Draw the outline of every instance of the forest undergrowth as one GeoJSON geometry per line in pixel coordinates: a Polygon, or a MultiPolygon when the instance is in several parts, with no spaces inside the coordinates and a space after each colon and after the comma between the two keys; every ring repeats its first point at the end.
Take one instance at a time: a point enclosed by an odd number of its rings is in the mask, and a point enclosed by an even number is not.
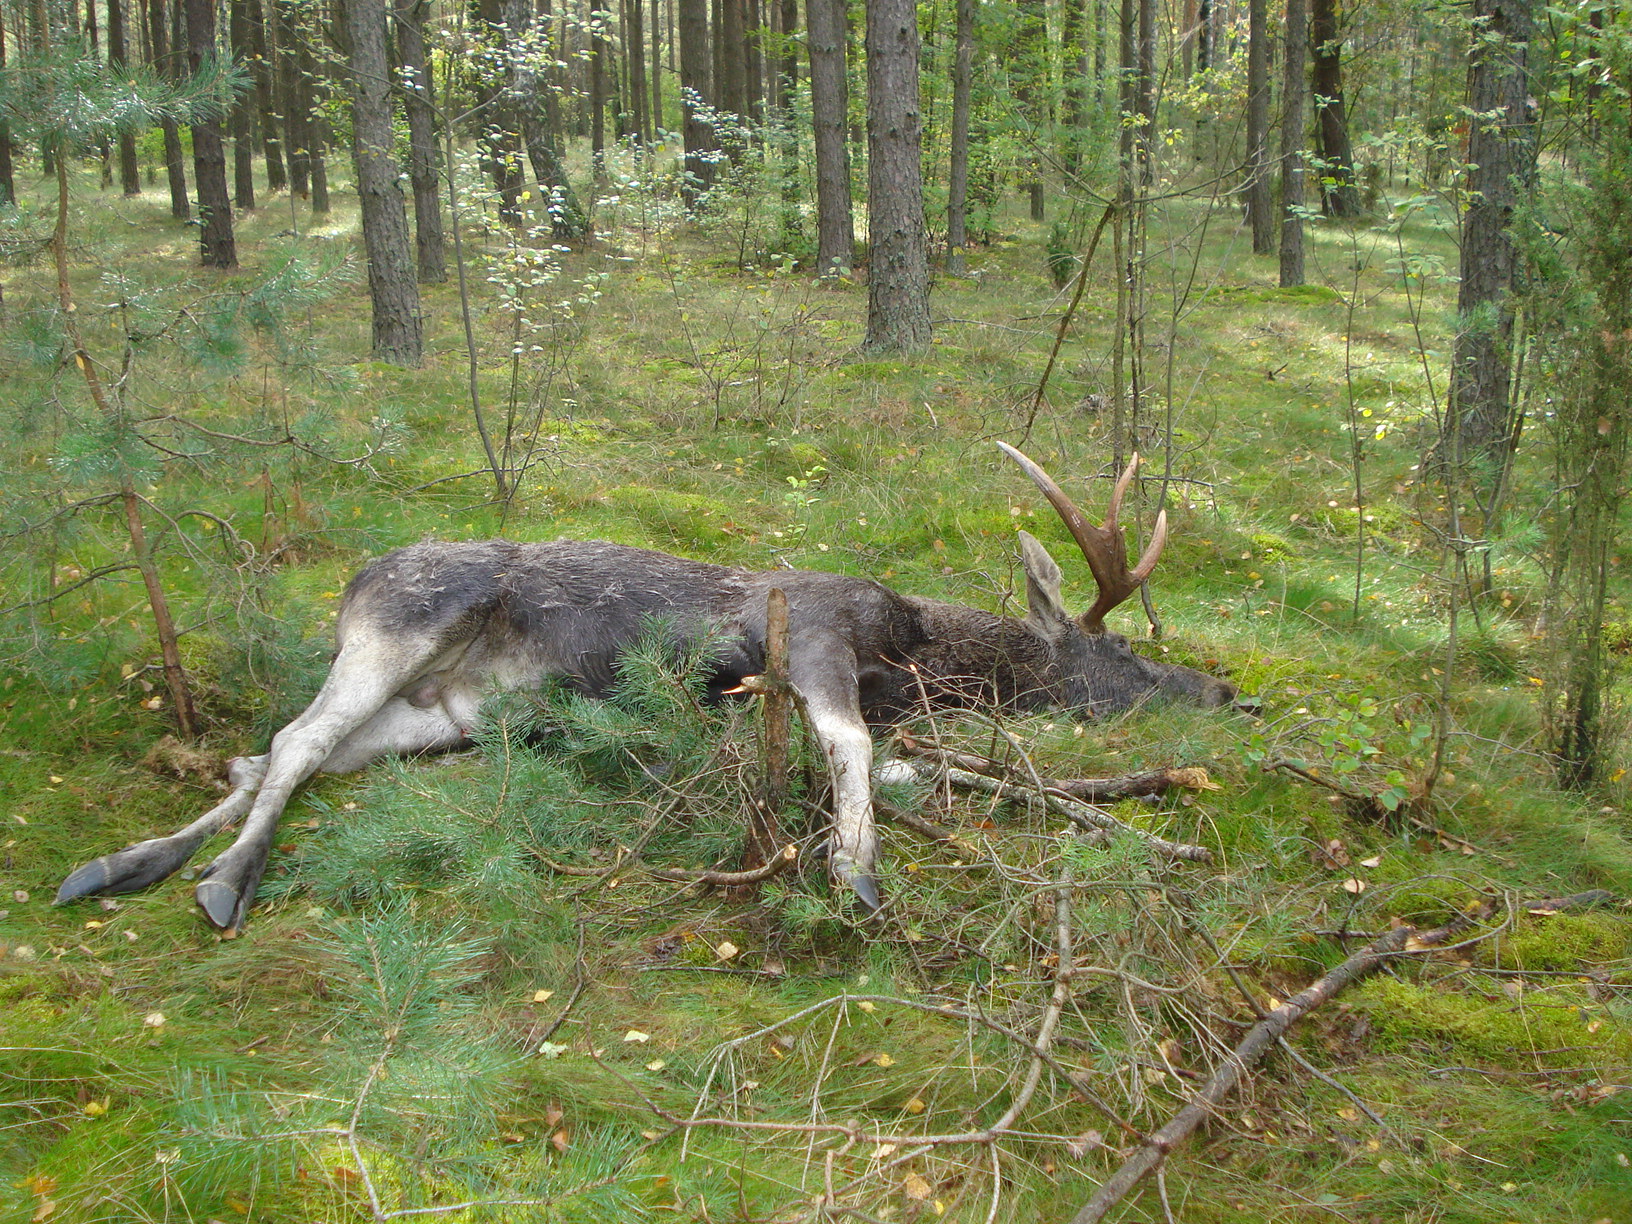
{"type": "MultiPolygon", "coordinates": [[[[632,176],[596,213],[602,236],[576,252],[473,222],[478,389],[511,479],[499,499],[474,427],[456,290],[426,289],[431,358],[417,371],[366,363],[366,296],[349,200],[319,225],[271,207],[239,224],[240,274],[181,275],[194,233],[169,222],[160,198],[76,194],[74,273],[87,345],[122,391],[125,417],[98,419],[63,365],[50,276],[22,210],[3,271],[4,521],[0,784],[0,1220],[1065,1220],[1226,1064],[1247,1033],[1317,979],[1400,926],[1453,933],[1398,955],[1291,1029],[1114,1219],[1632,1222],[1632,837],[1623,770],[1590,793],[1560,791],[1545,746],[1545,544],[1538,514],[1489,541],[1492,594],[1453,620],[1429,435],[1454,298],[1444,217],[1422,203],[1352,227],[1311,225],[1311,286],[1285,291],[1248,251],[1235,208],[1181,198],[1152,212],[1151,247],[1186,251],[1184,284],[1151,276],[1142,399],[1126,437],[1152,460],[1126,515],[1142,536],[1164,504],[1173,535],[1151,587],[1163,634],[1141,650],[1225,675],[1264,703],[1259,718],[1156,707],[1091,721],[994,713],[913,722],[903,768],[882,783],[884,918],[865,923],[827,882],[818,855],[826,781],[803,746],[783,819],[799,861],[752,889],[698,883],[736,865],[762,770],[758,704],[706,706],[674,660],[638,654],[611,704],[538,693],[500,705],[473,751],[316,781],[289,808],[255,916],[239,938],[219,939],[191,911],[191,872],[139,894],[53,909],[51,893],[75,863],[182,823],[215,801],[226,757],[255,750],[316,691],[345,580],[371,554],[424,537],[607,538],[729,564],[842,570],[920,594],[1018,613],[1017,525],[1054,548],[1074,607],[1094,589],[1063,527],[992,443],[1021,444],[1095,513],[1114,475],[1111,273],[1092,279],[1043,396],[1036,389],[1067,300],[1048,273],[1049,229],[1005,208],[966,277],[936,282],[934,346],[916,358],[859,357],[864,286],[814,281],[779,244],[767,200],[725,191],[700,225],[632,176]],[[180,743],[114,471],[135,472],[205,734],[180,743]],[[1113,829],[1087,827],[1032,783],[1182,770],[1160,795],[1104,801],[1113,829]],[[996,795],[956,784],[944,752],[984,758],[1008,788],[996,795]]],[[[1548,469],[1539,458],[1517,471],[1515,504],[1543,504],[1548,469]]],[[[1607,640],[1628,648],[1624,549],[1607,640]]],[[[1609,707],[1625,723],[1624,668],[1609,707]]]]}

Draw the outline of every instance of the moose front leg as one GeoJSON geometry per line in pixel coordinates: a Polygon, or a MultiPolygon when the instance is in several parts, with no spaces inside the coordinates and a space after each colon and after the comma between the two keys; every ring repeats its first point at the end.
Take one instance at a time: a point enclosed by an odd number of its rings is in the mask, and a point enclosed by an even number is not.
{"type": "Polygon", "coordinates": [[[876,837],[871,798],[872,740],[861,712],[854,650],[835,634],[819,633],[794,642],[790,651],[789,679],[802,700],[810,728],[828,763],[834,797],[829,867],[835,881],[852,889],[868,910],[877,912],[882,905],[873,871],[876,854],[876,837]]]}

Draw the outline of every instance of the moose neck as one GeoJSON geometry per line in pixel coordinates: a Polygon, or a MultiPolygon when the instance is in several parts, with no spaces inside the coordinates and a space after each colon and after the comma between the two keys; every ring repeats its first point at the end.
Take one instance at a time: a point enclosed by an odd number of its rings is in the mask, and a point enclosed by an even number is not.
{"type": "Polygon", "coordinates": [[[1053,666],[1054,649],[1024,622],[974,608],[921,598],[912,598],[924,630],[924,640],[910,651],[905,660],[909,667],[908,691],[902,694],[903,712],[927,703],[939,708],[969,708],[996,705],[1029,710],[1057,707],[1063,703],[1053,666]]]}

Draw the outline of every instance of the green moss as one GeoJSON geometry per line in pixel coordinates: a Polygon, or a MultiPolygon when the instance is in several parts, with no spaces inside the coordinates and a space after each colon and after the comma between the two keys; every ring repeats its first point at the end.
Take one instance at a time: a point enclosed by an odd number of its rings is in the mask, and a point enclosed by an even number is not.
{"type": "Polygon", "coordinates": [[[1632,956],[1632,931],[1624,920],[1609,915],[1591,914],[1558,914],[1547,916],[1534,916],[1520,923],[1508,937],[1481,949],[1480,961],[1500,967],[1555,972],[1580,972],[1622,962],[1632,956]]]}
{"type": "Polygon", "coordinates": [[[1621,1064],[1632,1058],[1632,1030],[1604,1027],[1605,1031],[1588,1029],[1594,1019],[1602,1020],[1602,1013],[1588,1006],[1584,992],[1578,1006],[1558,995],[1511,998],[1493,989],[1491,999],[1396,979],[1373,979],[1352,996],[1353,1006],[1369,1014],[1378,1046],[1390,1050],[1431,1049],[1435,1055],[1453,1062],[1531,1069],[1538,1065],[1579,1066],[1583,1057],[1582,1045],[1591,1042],[1591,1061],[1621,1064]]]}
{"type": "Polygon", "coordinates": [[[658,545],[688,550],[704,551],[724,544],[731,536],[727,527],[730,517],[723,506],[708,496],[657,485],[623,485],[608,490],[602,495],[612,507],[630,513],[651,532],[653,541],[658,545]]]}

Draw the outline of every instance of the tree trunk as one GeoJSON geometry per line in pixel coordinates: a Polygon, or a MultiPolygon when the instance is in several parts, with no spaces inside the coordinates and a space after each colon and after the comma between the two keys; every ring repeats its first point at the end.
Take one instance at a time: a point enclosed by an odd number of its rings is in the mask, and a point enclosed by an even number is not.
{"type": "Polygon", "coordinates": [[[300,27],[300,11],[297,0],[272,0],[274,9],[275,39],[278,55],[278,85],[286,139],[289,190],[295,198],[310,199],[310,104],[300,70],[299,46],[307,35],[300,27]]]}
{"type": "Polygon", "coordinates": [[[1137,147],[1142,185],[1148,188],[1154,180],[1154,159],[1156,147],[1156,59],[1157,41],[1156,0],[1138,0],[1138,55],[1134,90],[1139,132],[1137,147]]]}
{"type": "MultiPolygon", "coordinates": [[[[1041,134],[1046,128],[1049,116],[1046,98],[1047,32],[1046,8],[1042,0],[1018,0],[1016,11],[1016,31],[1008,66],[1016,103],[1025,126],[1034,134],[1041,134]]],[[[1030,219],[1036,223],[1045,220],[1044,197],[1035,157],[1027,157],[1023,189],[1028,194],[1030,219]]]]}
{"type": "MultiPolygon", "coordinates": [[[[253,136],[255,101],[253,90],[246,90],[237,97],[230,113],[230,122],[233,139],[234,184],[233,195],[235,206],[241,210],[253,210],[256,206],[253,168],[254,150],[253,136]]],[[[229,45],[234,58],[245,65],[252,59],[246,0],[229,0],[229,45]]],[[[118,0],[109,0],[111,6],[116,7],[118,0]]]]}
{"type": "Polygon", "coordinates": [[[624,60],[628,77],[628,93],[631,122],[629,133],[638,148],[643,146],[650,138],[652,130],[648,114],[644,46],[644,18],[642,0],[623,0],[623,14],[622,35],[624,50],[624,60]]]}
{"type": "Polygon", "coordinates": [[[607,103],[606,90],[606,41],[603,36],[604,17],[592,9],[589,33],[589,98],[592,178],[593,182],[592,197],[606,183],[605,156],[605,112],[607,103]]]}
{"type": "Polygon", "coordinates": [[[1468,205],[1462,217],[1458,309],[1460,324],[1453,351],[1450,391],[1452,425],[1458,430],[1459,460],[1473,468],[1486,505],[1506,463],[1513,426],[1510,399],[1510,370],[1514,317],[1510,298],[1520,269],[1520,256],[1511,231],[1517,206],[1536,169],[1533,127],[1529,114],[1527,52],[1532,30],[1531,0],[1475,0],[1473,33],[1469,56],[1468,103],[1471,120],[1468,145],[1468,205]]]}
{"type": "MultiPolygon", "coordinates": [[[[471,86],[481,106],[477,147],[480,170],[491,179],[499,196],[499,213],[505,223],[514,226],[521,222],[520,197],[524,184],[519,137],[519,115],[515,100],[504,96],[507,90],[513,90],[513,76],[509,81],[496,72],[476,73],[471,86]]],[[[481,53],[499,62],[514,61],[509,45],[511,37],[504,0],[479,0],[478,14],[481,24],[481,53]]]]}
{"type": "Polygon", "coordinates": [[[1246,177],[1244,200],[1251,230],[1253,253],[1262,255],[1274,253],[1275,247],[1275,225],[1268,147],[1270,96],[1268,62],[1267,0],[1248,0],[1248,54],[1246,134],[1247,144],[1246,177]]]}
{"type": "MultiPolygon", "coordinates": [[[[654,141],[665,126],[662,86],[662,17],[661,0],[652,0],[651,18],[650,71],[651,105],[651,135],[654,141]]],[[[640,0],[631,0],[636,4],[640,0]]]]}
{"type": "Polygon", "coordinates": [[[409,135],[409,174],[414,200],[416,264],[418,279],[423,283],[441,284],[447,280],[444,234],[437,163],[437,137],[423,25],[428,8],[427,0],[395,0],[395,44],[400,72],[399,80],[409,135]]]}
{"type": "MultiPolygon", "coordinates": [[[[227,187],[225,154],[219,125],[214,119],[191,123],[198,208],[201,223],[200,238],[201,261],[204,266],[225,269],[237,268],[230,198],[227,187]]],[[[215,12],[213,0],[186,0],[189,66],[196,75],[205,59],[215,52],[215,12]]]]}
{"type": "MultiPolygon", "coordinates": [[[[181,0],[173,0],[172,11],[167,15],[165,0],[147,0],[149,33],[155,68],[162,75],[172,80],[178,76],[180,61],[179,49],[174,54],[171,49],[172,35],[176,28],[175,15],[179,13],[181,0]]],[[[183,152],[178,126],[174,120],[166,118],[161,125],[166,170],[173,219],[186,220],[191,217],[191,205],[188,193],[183,152]]]]}
{"type": "Polygon", "coordinates": [[[818,272],[821,277],[848,276],[855,263],[853,207],[846,127],[848,108],[847,46],[844,0],[806,0],[806,17],[809,53],[818,221],[818,272]]]}
{"type": "Polygon", "coordinates": [[[678,11],[678,31],[683,122],[685,180],[682,190],[687,206],[695,209],[712,183],[715,171],[718,143],[712,123],[700,112],[712,103],[711,74],[712,58],[708,27],[708,0],[676,0],[678,11]]]}
{"type": "MultiPolygon", "coordinates": [[[[16,195],[13,145],[8,124],[0,118],[0,205],[15,203],[16,195]]],[[[0,71],[6,67],[6,36],[3,7],[0,7],[0,71]]]]}
{"type": "Polygon", "coordinates": [[[353,148],[367,262],[373,321],[373,354],[377,359],[405,366],[418,366],[422,358],[422,325],[419,296],[410,253],[405,206],[399,182],[399,170],[394,157],[389,68],[385,48],[386,16],[384,0],[347,0],[345,25],[351,40],[351,78],[353,109],[353,148]]]}
{"type": "MultiPolygon", "coordinates": [[[[128,37],[125,18],[125,0],[107,0],[108,61],[110,74],[117,75],[125,68],[129,61],[128,37]]],[[[118,139],[118,156],[122,194],[126,196],[139,195],[142,191],[134,132],[122,132],[118,139]]],[[[4,136],[0,132],[0,144],[6,144],[4,136]]],[[[9,146],[3,154],[9,158],[9,146]]],[[[0,43],[4,36],[0,30],[0,43]]]]}
{"type": "Polygon", "coordinates": [[[319,69],[314,49],[315,35],[302,40],[300,47],[300,72],[306,87],[310,111],[307,122],[309,142],[308,158],[311,187],[311,212],[315,215],[326,215],[330,209],[330,204],[326,166],[326,150],[332,142],[332,134],[324,113],[324,105],[329,93],[329,79],[319,69]]]}
{"type": "Polygon", "coordinates": [[[1090,69],[1087,38],[1086,9],[1087,0],[1062,0],[1063,6],[1061,39],[1064,77],[1062,128],[1062,156],[1066,168],[1073,176],[1080,170],[1084,143],[1087,114],[1087,82],[1090,69]]]}
{"type": "Polygon", "coordinates": [[[973,35],[975,0],[956,0],[954,54],[952,70],[952,104],[948,192],[946,272],[957,277],[966,274],[965,249],[968,243],[967,218],[970,119],[972,85],[973,35]]]}
{"type": "MultiPolygon", "coordinates": [[[[500,122],[518,125],[537,190],[549,210],[553,236],[566,242],[583,238],[588,224],[573,191],[548,122],[547,87],[530,56],[519,54],[509,57],[510,89],[516,105],[504,111],[500,122]]],[[[541,18],[526,0],[505,0],[503,15],[507,38],[554,49],[554,33],[546,18],[541,18]]]]}
{"type": "Polygon", "coordinates": [[[715,82],[714,104],[723,113],[727,129],[721,142],[728,154],[735,160],[741,160],[744,142],[743,135],[748,115],[743,0],[719,0],[720,23],[715,32],[716,41],[715,60],[719,73],[715,82]]]}
{"type": "Polygon", "coordinates": [[[1353,157],[1344,102],[1341,59],[1343,39],[1340,27],[1339,0],[1310,0],[1310,36],[1313,67],[1313,90],[1319,120],[1317,139],[1323,207],[1327,215],[1342,218],[1358,217],[1363,211],[1359,192],[1354,182],[1353,157]]]}
{"type": "Polygon", "coordinates": [[[259,0],[248,0],[250,33],[250,68],[259,115],[261,146],[265,161],[268,192],[276,193],[285,190],[288,186],[274,85],[272,65],[277,53],[270,21],[270,9],[259,0]]]}
{"type": "Polygon", "coordinates": [[[1304,201],[1304,164],[1303,149],[1305,116],[1304,103],[1308,32],[1308,0],[1287,0],[1281,129],[1281,197],[1280,286],[1287,287],[1304,285],[1305,279],[1302,208],[1304,201]]]}
{"type": "Polygon", "coordinates": [[[868,90],[869,210],[869,309],[864,349],[870,352],[906,352],[924,348],[931,340],[927,247],[922,192],[919,74],[920,41],[915,0],[868,0],[866,40],[868,90]]]}

